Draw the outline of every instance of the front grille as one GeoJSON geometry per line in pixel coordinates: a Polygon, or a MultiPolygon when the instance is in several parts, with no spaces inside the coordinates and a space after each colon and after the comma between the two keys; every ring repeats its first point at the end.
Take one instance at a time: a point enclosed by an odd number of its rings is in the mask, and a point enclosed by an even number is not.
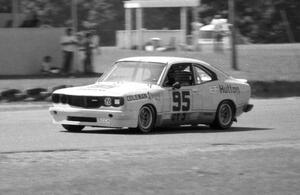
{"type": "Polygon", "coordinates": [[[101,106],[103,101],[101,97],[86,97],[86,104],[87,108],[97,108],[101,106]]]}
{"type": "Polygon", "coordinates": [[[72,121],[87,122],[97,122],[97,119],[93,117],[80,117],[72,116],[68,116],[67,119],[68,121],[72,121]]]}
{"type": "Polygon", "coordinates": [[[68,104],[72,106],[80,107],[85,108],[99,108],[102,104],[102,99],[101,97],[85,96],[74,96],[68,95],[68,104]]]}
{"type": "Polygon", "coordinates": [[[98,96],[79,96],[60,94],[52,94],[52,101],[57,104],[59,103],[64,104],[68,104],[71,106],[79,107],[84,108],[88,108],[92,109],[95,108],[99,108],[102,106],[108,107],[112,106],[115,107],[119,107],[124,105],[124,99],[125,98],[121,97],[98,96]]]}

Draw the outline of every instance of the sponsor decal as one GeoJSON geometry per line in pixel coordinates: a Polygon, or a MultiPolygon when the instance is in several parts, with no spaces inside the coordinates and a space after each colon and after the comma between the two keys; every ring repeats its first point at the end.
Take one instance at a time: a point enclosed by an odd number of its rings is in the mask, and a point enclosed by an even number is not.
{"type": "Polygon", "coordinates": [[[145,94],[139,94],[127,96],[127,101],[134,101],[142,99],[147,99],[148,97],[148,95],[144,93],[145,94]]]}
{"type": "Polygon", "coordinates": [[[228,84],[224,85],[219,85],[219,89],[220,93],[230,93],[239,94],[240,92],[240,91],[239,87],[233,86],[229,85],[231,84],[228,84]]]}
{"type": "Polygon", "coordinates": [[[185,121],[187,118],[185,113],[178,113],[176,114],[172,114],[171,117],[172,122],[173,121],[178,121],[176,122],[181,121],[185,121]]]}
{"type": "Polygon", "coordinates": [[[189,111],[191,106],[191,100],[190,91],[181,91],[183,92],[178,91],[174,91],[172,94],[173,103],[172,108],[173,111],[189,111]]]}
{"type": "Polygon", "coordinates": [[[213,86],[209,88],[209,92],[212,93],[216,93],[218,90],[217,86],[213,86]]]}

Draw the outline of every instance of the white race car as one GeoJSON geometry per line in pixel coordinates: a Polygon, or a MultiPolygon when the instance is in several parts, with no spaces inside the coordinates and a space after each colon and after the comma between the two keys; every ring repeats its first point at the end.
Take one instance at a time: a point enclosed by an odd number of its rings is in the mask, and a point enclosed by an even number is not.
{"type": "Polygon", "coordinates": [[[222,71],[204,62],[195,59],[172,57],[132,57],[119,60],[115,63],[107,73],[103,74],[97,82],[91,85],[60,89],[53,92],[52,96],[53,106],[49,109],[55,123],[61,124],[67,131],[80,131],[86,126],[98,127],[127,128],[136,128],[144,133],[151,132],[155,127],[177,125],[194,125],[203,124],[211,126],[212,128],[225,129],[229,128],[239,115],[252,109],[253,105],[249,104],[249,100],[251,91],[247,80],[233,78],[222,71]]]}

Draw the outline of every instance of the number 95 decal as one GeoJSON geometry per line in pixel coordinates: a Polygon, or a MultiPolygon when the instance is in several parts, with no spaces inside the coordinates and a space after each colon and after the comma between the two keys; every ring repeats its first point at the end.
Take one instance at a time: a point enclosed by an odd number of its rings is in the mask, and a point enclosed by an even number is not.
{"type": "Polygon", "coordinates": [[[173,91],[172,95],[173,103],[172,110],[175,111],[189,111],[190,109],[190,103],[191,105],[190,98],[190,91],[173,91]]]}

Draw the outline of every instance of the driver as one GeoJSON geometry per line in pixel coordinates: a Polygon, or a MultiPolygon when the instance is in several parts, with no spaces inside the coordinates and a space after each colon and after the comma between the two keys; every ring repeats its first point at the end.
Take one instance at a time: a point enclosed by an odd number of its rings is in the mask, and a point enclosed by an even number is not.
{"type": "Polygon", "coordinates": [[[175,79],[175,71],[171,68],[168,73],[166,78],[165,85],[165,86],[170,87],[174,84],[176,80],[175,79]]]}

